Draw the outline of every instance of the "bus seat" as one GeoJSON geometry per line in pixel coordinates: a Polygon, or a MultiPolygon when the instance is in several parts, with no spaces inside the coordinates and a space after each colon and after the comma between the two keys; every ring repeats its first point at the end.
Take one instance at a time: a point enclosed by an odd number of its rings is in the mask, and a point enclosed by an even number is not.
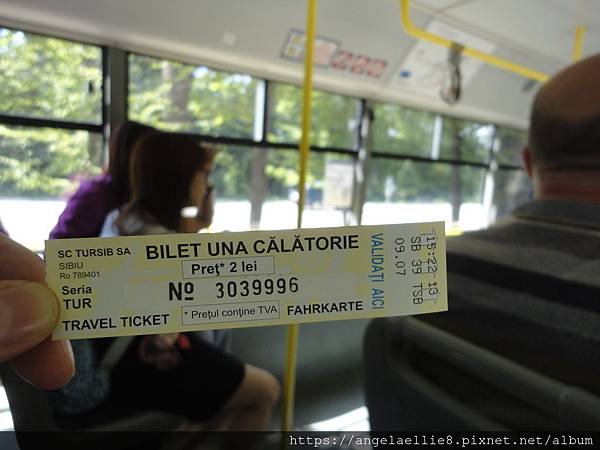
{"type": "Polygon", "coordinates": [[[591,430],[600,428],[600,398],[582,389],[560,382],[416,319],[412,318],[375,319],[368,325],[364,343],[366,398],[372,431],[412,430],[486,430],[567,429],[591,430]],[[458,380],[457,376],[465,380],[453,389],[444,388],[458,380]],[[448,374],[448,383],[435,382],[448,374]],[[464,398],[477,398],[481,400],[468,402],[464,398]],[[486,403],[496,405],[490,409],[486,407],[486,403]],[[511,420],[501,420],[509,415],[511,420]],[[428,372],[436,372],[432,378],[428,372]]]}
{"type": "Polygon", "coordinates": [[[71,422],[59,421],[53,415],[46,392],[36,388],[16,375],[8,365],[0,363],[0,376],[7,395],[15,429],[21,450],[36,449],[50,437],[62,441],[56,446],[66,450],[70,448],[103,449],[109,448],[116,449],[138,448],[144,440],[144,448],[152,448],[152,444],[158,445],[156,433],[141,433],[137,431],[151,431],[156,432],[174,430],[185,421],[184,417],[158,411],[140,410],[113,410],[109,409],[76,417],[71,422]],[[115,439],[113,433],[84,433],[88,431],[129,431],[137,433],[121,433],[119,438],[115,439]],[[40,432],[71,431],[68,433],[26,433],[31,431],[40,432]]]}

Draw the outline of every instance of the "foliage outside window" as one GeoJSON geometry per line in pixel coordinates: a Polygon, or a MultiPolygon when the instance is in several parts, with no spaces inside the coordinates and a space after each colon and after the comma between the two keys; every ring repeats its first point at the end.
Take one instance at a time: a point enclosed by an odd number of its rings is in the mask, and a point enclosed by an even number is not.
{"type": "Polygon", "coordinates": [[[527,132],[501,127],[498,127],[497,132],[497,138],[499,142],[498,161],[501,164],[505,164],[519,167],[523,166],[521,152],[527,142],[527,132]]]}
{"type": "Polygon", "coordinates": [[[48,119],[55,119],[100,124],[102,119],[102,52],[98,47],[6,29],[0,27],[0,113],[48,119]]]}
{"type": "MultiPolygon", "coordinates": [[[[0,28],[0,114],[20,115],[42,119],[59,119],[63,121],[101,123],[102,99],[101,85],[102,75],[102,51],[97,47],[0,28]]],[[[51,128],[39,128],[0,125],[0,196],[7,197],[49,198],[67,195],[75,189],[78,178],[99,173],[102,161],[102,137],[83,131],[70,131],[51,128]]]]}
{"type": "Polygon", "coordinates": [[[459,161],[466,161],[473,162],[488,163],[490,156],[490,151],[494,134],[494,126],[487,124],[483,124],[462,119],[443,117],[443,134],[440,154],[441,158],[459,161]]]}
{"type": "Polygon", "coordinates": [[[9,127],[0,125],[0,194],[4,197],[53,198],[68,195],[74,191],[80,179],[101,173],[102,136],[83,131],[71,131],[48,128],[35,129],[22,127],[9,127]]]}
{"type": "MultiPolygon", "coordinates": [[[[214,183],[217,203],[213,225],[214,230],[225,230],[238,231],[250,228],[277,229],[292,228],[296,227],[297,209],[297,192],[299,159],[297,149],[273,149],[227,146],[219,146],[212,177],[214,183]]],[[[310,157],[305,212],[305,226],[344,226],[344,210],[328,203],[326,176],[328,164],[343,162],[352,166],[353,157],[332,153],[312,153],[310,157]]]]}
{"type": "Polygon", "coordinates": [[[493,135],[493,127],[488,124],[482,124],[462,119],[441,116],[425,111],[395,105],[383,104],[376,104],[374,108],[375,119],[373,125],[373,147],[376,152],[389,153],[430,158],[434,160],[441,158],[446,159],[487,163],[493,135]],[[436,133],[441,133],[436,140],[436,133]]]}
{"type": "Polygon", "coordinates": [[[65,205],[66,198],[76,190],[81,180],[100,173],[103,142],[101,135],[93,133],[46,128],[9,127],[0,125],[0,218],[12,238],[35,251],[41,251],[50,231],[54,226],[65,205]]]}
{"type": "Polygon", "coordinates": [[[367,224],[421,221],[444,220],[448,226],[456,222],[464,229],[480,228],[485,219],[481,203],[481,196],[486,169],[442,163],[431,163],[406,160],[389,160],[385,158],[375,158],[371,161],[365,208],[363,212],[363,223],[367,224]]]}
{"type": "Polygon", "coordinates": [[[419,202],[436,203],[448,201],[452,192],[451,177],[453,170],[460,175],[461,196],[464,201],[471,202],[480,202],[482,185],[485,169],[441,163],[431,163],[408,160],[390,160],[383,158],[374,158],[371,162],[369,179],[367,189],[367,201],[398,202],[419,202]]]}
{"type": "MultiPolygon", "coordinates": [[[[14,239],[35,250],[41,250],[50,230],[54,226],[68,196],[74,192],[80,180],[101,173],[104,140],[100,133],[53,128],[50,121],[47,126],[38,127],[0,124],[0,213],[4,226],[14,239]]],[[[42,121],[57,120],[79,124],[102,125],[102,52],[100,47],[0,28],[0,114],[34,119],[42,121]]]]}
{"type": "MultiPolygon", "coordinates": [[[[372,126],[374,151],[381,155],[371,160],[367,188],[365,223],[421,219],[403,208],[408,204],[426,211],[449,211],[449,220],[457,222],[465,208],[480,204],[485,170],[464,165],[436,163],[437,158],[488,164],[494,126],[448,117],[424,111],[381,103],[375,105],[375,120],[372,126]],[[384,158],[383,153],[430,158],[430,162],[384,158]]],[[[254,139],[255,123],[264,121],[262,117],[255,117],[258,80],[248,75],[216,71],[204,67],[138,55],[129,55],[129,118],[163,129],[224,137],[254,139]]],[[[0,28],[0,114],[96,124],[102,124],[102,53],[99,47],[0,28]]],[[[100,173],[102,164],[102,138],[100,134],[51,128],[0,125],[0,204],[5,226],[18,228],[9,216],[23,218],[43,207],[22,203],[41,200],[51,211],[44,214],[53,222],[42,226],[45,235],[64,206],[64,198],[76,189],[79,180],[100,173]]],[[[221,229],[274,228],[295,227],[299,155],[296,149],[259,148],[220,145],[214,175],[218,203],[215,218],[221,229]]],[[[353,189],[354,158],[343,153],[313,153],[310,160],[307,186],[305,226],[342,225],[349,205],[328,204],[332,197],[325,192],[333,169],[347,180],[346,195],[353,189]]],[[[314,90],[312,103],[311,145],[356,150],[359,99],[314,90]]],[[[270,83],[266,139],[272,143],[298,144],[301,135],[302,89],[288,84],[270,83]]],[[[516,166],[525,136],[523,132],[497,127],[498,162],[516,166]]],[[[500,212],[511,202],[508,197],[521,195],[525,190],[519,173],[498,171],[495,197],[500,212]]]]}
{"type": "Polygon", "coordinates": [[[212,176],[214,184],[217,203],[220,204],[215,216],[215,229],[228,229],[235,223],[236,230],[244,230],[250,228],[260,228],[264,219],[262,208],[265,202],[277,201],[290,199],[290,193],[298,182],[298,151],[291,149],[272,149],[219,145],[212,176]],[[226,202],[230,210],[222,210],[226,202]],[[230,216],[233,212],[237,217],[230,216]]]}
{"type": "Polygon", "coordinates": [[[431,157],[433,139],[436,117],[434,113],[388,104],[377,103],[374,107],[374,120],[372,128],[373,138],[373,149],[378,152],[419,156],[424,157],[431,157]]]}
{"type": "MultiPolygon", "coordinates": [[[[322,147],[332,147],[350,149],[356,148],[356,131],[359,103],[357,99],[316,90],[312,94],[311,127],[311,145],[322,147]]],[[[301,136],[301,126],[303,91],[300,87],[286,84],[273,83],[271,93],[271,103],[270,126],[268,133],[268,139],[273,142],[282,143],[299,143],[301,136]]]]}
{"type": "Polygon", "coordinates": [[[515,208],[532,199],[532,187],[531,182],[524,170],[514,169],[500,169],[495,176],[495,180],[494,199],[493,199],[495,219],[498,220],[512,212],[515,208]]]}
{"type": "Polygon", "coordinates": [[[256,87],[257,81],[250,76],[216,71],[201,66],[197,66],[132,54],[129,58],[129,118],[164,130],[193,132],[201,134],[242,138],[253,138],[256,87]]]}

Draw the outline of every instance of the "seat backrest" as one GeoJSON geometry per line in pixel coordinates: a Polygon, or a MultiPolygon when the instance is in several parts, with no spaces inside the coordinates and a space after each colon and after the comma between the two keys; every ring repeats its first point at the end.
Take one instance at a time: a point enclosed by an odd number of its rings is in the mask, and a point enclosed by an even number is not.
{"type": "Polygon", "coordinates": [[[38,389],[22,379],[6,364],[0,364],[0,376],[6,392],[20,448],[24,450],[43,448],[60,448],[64,450],[85,448],[89,450],[102,450],[108,448],[115,450],[141,448],[161,448],[161,432],[175,430],[185,421],[185,417],[165,412],[135,408],[108,409],[93,413],[86,417],[74,416],[66,429],[55,420],[46,392],[38,389]],[[120,433],[120,438],[115,438],[115,432],[126,431],[131,433],[120,433]],[[41,431],[61,431],[61,433],[38,433],[41,431]],[[54,446],[49,445],[49,438],[54,446]]]}
{"type": "MultiPolygon", "coordinates": [[[[393,318],[373,321],[369,326],[365,339],[366,396],[373,430],[416,430],[420,429],[461,430],[489,430],[524,429],[532,426],[527,415],[513,414],[512,426],[504,423],[473,402],[465,402],[461,392],[448,392],[424,374],[419,365],[420,356],[427,355],[427,361],[434,363],[439,377],[443,377],[445,369],[457,371],[478,386],[484,386],[497,396],[515,399],[525,408],[532,407],[546,423],[562,429],[598,429],[600,425],[600,398],[582,389],[557,381],[546,375],[539,373],[414,318],[393,318]]],[[[470,392],[463,390],[462,394],[468,396],[470,392]]],[[[547,426],[537,421],[538,426],[547,426]]]]}
{"type": "Polygon", "coordinates": [[[6,392],[13,420],[14,428],[20,431],[54,431],[59,429],[53,417],[46,392],[38,389],[22,379],[6,364],[0,364],[0,376],[6,392]]]}

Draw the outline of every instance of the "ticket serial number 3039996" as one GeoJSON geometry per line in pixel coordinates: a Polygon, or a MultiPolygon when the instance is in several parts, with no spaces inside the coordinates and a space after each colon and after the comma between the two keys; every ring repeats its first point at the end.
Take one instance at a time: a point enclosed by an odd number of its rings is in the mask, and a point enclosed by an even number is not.
{"type": "Polygon", "coordinates": [[[279,277],[277,278],[269,278],[249,280],[233,280],[225,282],[215,282],[216,294],[217,299],[242,297],[278,294],[295,293],[299,292],[299,281],[297,277],[279,277]]]}

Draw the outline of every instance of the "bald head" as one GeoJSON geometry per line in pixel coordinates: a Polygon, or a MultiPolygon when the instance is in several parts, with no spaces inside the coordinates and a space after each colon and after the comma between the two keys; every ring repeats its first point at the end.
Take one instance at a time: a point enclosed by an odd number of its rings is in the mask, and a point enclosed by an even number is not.
{"type": "Polygon", "coordinates": [[[542,87],[536,97],[532,108],[529,139],[529,146],[534,166],[540,170],[576,167],[600,166],[600,55],[596,55],[572,65],[561,71],[542,87]]]}

